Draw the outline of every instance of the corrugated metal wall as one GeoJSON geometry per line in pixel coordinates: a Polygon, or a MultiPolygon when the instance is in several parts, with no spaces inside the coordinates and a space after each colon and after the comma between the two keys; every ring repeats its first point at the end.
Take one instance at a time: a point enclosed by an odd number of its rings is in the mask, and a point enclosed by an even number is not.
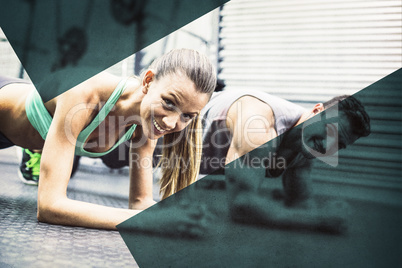
{"type": "Polygon", "coordinates": [[[232,0],[222,7],[221,33],[220,34],[222,50],[219,55],[221,72],[219,76],[224,80],[229,88],[254,88],[270,92],[293,101],[312,103],[326,100],[333,96],[343,94],[352,94],[401,67],[402,51],[402,9],[400,0],[380,1],[337,0],[333,1],[319,0],[300,1],[294,0],[232,0]]]}
{"type": "Polygon", "coordinates": [[[6,37],[1,28],[0,29],[0,74],[11,77],[19,77],[19,76],[21,65],[14,51],[10,45],[6,37]]]}
{"type": "MultiPolygon", "coordinates": [[[[231,0],[221,9],[219,67],[219,77],[225,81],[227,91],[234,88],[247,89],[257,89],[274,94],[309,108],[315,103],[325,101],[336,95],[353,94],[402,67],[402,2],[398,0],[363,1],[355,0],[348,1],[342,0],[329,1],[323,0],[231,0]]],[[[387,89],[370,92],[369,97],[359,93],[372,119],[372,133],[369,137],[357,141],[351,149],[340,153],[339,163],[337,176],[324,176],[331,167],[319,162],[314,178],[326,181],[340,182],[402,190],[401,152],[402,142],[401,99],[402,85],[392,84],[387,89]]]]}

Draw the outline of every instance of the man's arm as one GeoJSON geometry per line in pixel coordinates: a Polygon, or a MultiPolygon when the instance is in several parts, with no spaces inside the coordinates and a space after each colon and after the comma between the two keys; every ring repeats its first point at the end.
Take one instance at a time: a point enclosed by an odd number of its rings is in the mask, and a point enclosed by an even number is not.
{"type": "Polygon", "coordinates": [[[248,224],[255,224],[268,227],[317,231],[335,233],[343,233],[347,228],[348,205],[344,202],[330,202],[328,201],[317,208],[316,207],[307,209],[298,207],[286,207],[283,203],[273,199],[269,196],[257,194],[248,194],[245,192],[239,194],[230,207],[230,216],[233,221],[248,224]]]}
{"type": "Polygon", "coordinates": [[[271,193],[272,190],[266,191],[258,191],[256,182],[264,176],[263,169],[256,169],[248,167],[244,167],[237,169],[229,166],[225,171],[227,181],[227,185],[230,217],[233,221],[242,223],[264,225],[268,227],[273,227],[299,229],[308,229],[314,231],[320,231],[336,233],[342,233],[347,227],[347,221],[348,207],[346,203],[338,200],[334,201],[317,202],[312,199],[311,165],[311,161],[307,160],[305,163],[299,162],[294,166],[287,169],[283,177],[284,190],[279,192],[275,190],[271,193]]]}
{"type": "Polygon", "coordinates": [[[226,164],[234,160],[260,146],[278,136],[275,129],[275,120],[273,112],[269,105],[254,97],[250,96],[244,96],[233,103],[228,112],[226,124],[232,135],[232,139],[230,147],[227,154],[226,164]]]}
{"type": "Polygon", "coordinates": [[[312,165],[311,161],[302,158],[301,162],[295,164],[294,166],[286,168],[286,169],[282,177],[283,188],[284,198],[285,204],[289,206],[302,206],[306,205],[311,196],[313,191],[312,187],[311,170],[312,165]]]}

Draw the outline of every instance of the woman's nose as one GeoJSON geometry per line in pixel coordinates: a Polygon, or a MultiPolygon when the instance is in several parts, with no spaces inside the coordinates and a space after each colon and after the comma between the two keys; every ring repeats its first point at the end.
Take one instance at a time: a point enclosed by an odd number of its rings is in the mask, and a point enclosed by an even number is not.
{"type": "Polygon", "coordinates": [[[180,115],[179,117],[178,113],[173,113],[169,115],[164,117],[162,120],[166,128],[168,128],[168,130],[174,130],[180,125],[179,118],[180,120],[180,115]]]}

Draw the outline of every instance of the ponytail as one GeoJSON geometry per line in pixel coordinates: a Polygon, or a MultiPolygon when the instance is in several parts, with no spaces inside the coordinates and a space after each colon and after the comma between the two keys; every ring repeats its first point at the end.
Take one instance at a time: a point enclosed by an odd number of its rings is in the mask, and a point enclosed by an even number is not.
{"type": "Polygon", "coordinates": [[[172,133],[164,136],[164,141],[162,153],[162,157],[159,163],[162,169],[162,176],[160,180],[160,193],[163,199],[171,195],[195,182],[198,176],[200,166],[202,146],[202,139],[200,118],[197,116],[190,124],[187,128],[180,132],[172,133]]]}

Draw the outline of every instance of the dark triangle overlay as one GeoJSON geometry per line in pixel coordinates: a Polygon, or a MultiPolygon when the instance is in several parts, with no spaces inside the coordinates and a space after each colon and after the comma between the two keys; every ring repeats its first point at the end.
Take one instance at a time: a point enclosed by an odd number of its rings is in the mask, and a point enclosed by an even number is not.
{"type": "MultiPolygon", "coordinates": [[[[314,181],[316,202],[323,202],[334,199],[347,203],[351,212],[347,217],[347,229],[339,234],[312,229],[307,226],[294,226],[290,223],[282,225],[247,224],[235,221],[230,217],[225,187],[229,179],[223,175],[210,175],[117,226],[124,240],[140,267],[254,267],[321,267],[330,265],[332,267],[399,267],[401,263],[400,255],[402,234],[402,199],[401,164],[402,144],[402,68],[391,74],[353,95],[357,99],[363,104],[371,119],[372,134],[359,140],[359,144],[354,144],[340,152],[340,156],[349,159],[368,159],[367,167],[354,170],[356,166],[352,160],[342,161],[335,167],[327,168],[325,176],[334,178],[345,179],[345,183],[335,183],[314,181]],[[189,218],[200,219],[201,233],[189,222],[189,218]],[[355,181],[347,182],[353,176],[358,177],[361,182],[358,186],[355,181]],[[372,184],[375,176],[378,180],[377,187],[372,184]]],[[[258,148],[245,156],[227,165],[225,170],[235,170],[236,176],[249,180],[262,173],[241,165],[245,158],[263,154],[258,148]]],[[[280,188],[282,180],[267,178],[267,184],[280,188]]],[[[285,205],[281,212],[272,207],[272,216],[286,210],[285,205]]],[[[247,223],[247,211],[253,207],[245,208],[244,219],[247,223]]],[[[267,203],[267,207],[271,209],[271,204],[267,203]]]]}
{"type": "Polygon", "coordinates": [[[173,0],[169,1],[161,0],[70,0],[66,1],[40,0],[17,0],[13,1],[1,1],[0,16],[0,25],[6,36],[44,101],[49,100],[147,46],[227,2],[229,0],[173,0]]]}

